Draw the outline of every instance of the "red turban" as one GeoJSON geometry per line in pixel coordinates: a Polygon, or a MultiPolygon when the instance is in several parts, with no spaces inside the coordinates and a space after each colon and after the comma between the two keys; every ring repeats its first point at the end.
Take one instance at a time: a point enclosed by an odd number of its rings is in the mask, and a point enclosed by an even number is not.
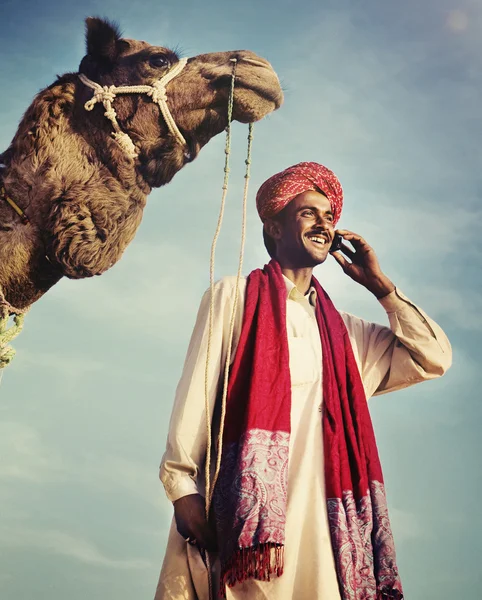
{"type": "Polygon", "coordinates": [[[325,194],[331,205],[335,224],[340,218],[343,202],[343,193],[341,185],[335,174],[325,166],[312,162],[302,162],[296,165],[289,167],[283,171],[274,175],[262,184],[256,196],[257,209],[262,221],[274,216],[282,210],[298,195],[308,190],[320,191],[325,194]]]}

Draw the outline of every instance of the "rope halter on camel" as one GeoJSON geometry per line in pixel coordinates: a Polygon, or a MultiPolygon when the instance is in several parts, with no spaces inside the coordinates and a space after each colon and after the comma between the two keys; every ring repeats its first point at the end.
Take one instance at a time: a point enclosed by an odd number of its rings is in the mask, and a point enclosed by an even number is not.
{"type": "Polygon", "coordinates": [[[168,106],[166,89],[169,82],[181,73],[188,61],[187,57],[178,61],[163,77],[152,85],[120,86],[103,86],[89,79],[83,74],[79,72],[79,78],[83,84],[94,90],[93,98],[85,103],[84,108],[91,112],[97,103],[101,102],[106,110],[105,115],[112,123],[114,131],[113,136],[128,156],[134,160],[138,157],[138,151],[134,143],[128,134],[122,131],[117,120],[117,114],[112,104],[118,94],[147,94],[158,106],[170,132],[173,136],[182,146],[187,147],[187,143],[176,124],[168,106]]]}

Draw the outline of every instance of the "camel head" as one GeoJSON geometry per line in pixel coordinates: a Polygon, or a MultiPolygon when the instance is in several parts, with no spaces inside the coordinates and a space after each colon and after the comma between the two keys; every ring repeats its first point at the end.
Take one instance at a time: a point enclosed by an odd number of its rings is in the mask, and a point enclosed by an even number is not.
{"type": "MultiPolygon", "coordinates": [[[[227,110],[233,64],[232,59],[236,59],[236,77],[233,118],[243,123],[258,121],[281,105],[283,96],[278,79],[269,62],[248,51],[228,51],[196,56],[188,59],[185,68],[166,85],[167,104],[174,120],[186,143],[182,144],[171,134],[157,104],[146,94],[124,94],[117,96],[113,103],[121,129],[130,136],[138,152],[138,169],[150,187],[158,187],[170,181],[177,171],[196,157],[202,147],[213,137],[224,130],[227,124],[227,110]]],[[[103,86],[151,86],[164,77],[179,61],[178,55],[171,50],[141,41],[122,38],[116,26],[98,18],[89,18],[86,23],[87,54],[81,62],[79,71],[93,81],[103,86]]],[[[94,109],[98,112],[92,126],[111,129],[111,125],[105,118],[101,126],[98,117],[104,110],[101,104],[94,109]]],[[[93,89],[81,89],[82,103],[92,97],[93,89]]],[[[91,115],[85,114],[84,119],[89,119],[91,115]]]]}
{"type": "Polygon", "coordinates": [[[268,62],[249,51],[227,51],[180,59],[174,51],[140,41],[122,38],[116,26],[97,17],[86,20],[87,53],[80,63],[79,72],[66,74],[38,94],[22,119],[11,145],[0,157],[0,273],[0,299],[19,309],[27,308],[62,277],[83,278],[101,274],[117,262],[135,234],[141,220],[147,197],[152,188],[164,185],[186,164],[192,161],[211,138],[224,130],[228,121],[227,112],[234,58],[236,66],[233,118],[244,123],[257,121],[281,105],[283,97],[277,76],[268,62]],[[24,213],[19,215],[7,201],[7,197],[24,213]]]}

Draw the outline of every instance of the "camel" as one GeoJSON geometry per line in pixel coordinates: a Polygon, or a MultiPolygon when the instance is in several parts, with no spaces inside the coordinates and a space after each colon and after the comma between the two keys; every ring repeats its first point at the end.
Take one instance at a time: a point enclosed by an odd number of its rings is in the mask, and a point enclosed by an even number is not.
{"type": "Polygon", "coordinates": [[[0,317],[21,314],[63,277],[78,279],[102,274],[119,260],[139,227],[148,195],[152,189],[169,183],[177,172],[196,157],[204,145],[227,127],[227,109],[233,60],[237,60],[233,119],[245,123],[257,121],[280,106],[284,97],[278,79],[269,62],[248,51],[232,51],[203,54],[182,61],[173,50],[122,37],[117,25],[100,18],[87,18],[86,23],[86,55],[81,61],[78,73],[66,73],[37,95],[25,114],[9,147],[0,158],[0,317]],[[143,91],[125,90],[116,94],[113,86],[136,86],[143,91]],[[164,87],[158,83],[165,75],[170,80],[164,87]]]}

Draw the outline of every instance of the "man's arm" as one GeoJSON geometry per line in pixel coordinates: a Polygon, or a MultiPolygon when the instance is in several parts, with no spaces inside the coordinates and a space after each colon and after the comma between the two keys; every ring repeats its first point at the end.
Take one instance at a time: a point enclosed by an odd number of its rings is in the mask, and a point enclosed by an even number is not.
{"type": "Polygon", "coordinates": [[[342,313],[359,365],[367,396],[389,392],[406,387],[415,383],[441,376],[451,365],[452,353],[450,344],[442,329],[419,308],[401,293],[381,270],[375,252],[360,235],[345,230],[338,230],[340,234],[353,245],[354,251],[344,244],[341,250],[345,256],[339,252],[332,254],[346,274],[373,293],[378,299],[387,312],[390,328],[364,321],[353,316],[342,313]]]}
{"type": "MultiPolygon", "coordinates": [[[[204,467],[207,442],[207,432],[205,402],[205,374],[207,350],[209,334],[209,317],[210,295],[208,290],[202,299],[185,361],[183,370],[177,389],[169,428],[166,451],[161,462],[160,477],[168,497],[174,504],[176,522],[179,533],[186,538],[196,539],[201,546],[209,549],[213,548],[214,540],[212,533],[206,522],[204,514],[204,467]]],[[[226,348],[235,290],[235,278],[225,278],[215,285],[214,300],[214,314],[210,353],[208,381],[208,395],[209,413],[208,417],[211,423],[220,380],[226,357],[226,348]]],[[[240,331],[244,298],[245,280],[241,281],[233,343],[233,350],[235,350],[240,331]]]]}
{"type": "Polygon", "coordinates": [[[417,383],[439,377],[444,374],[451,365],[452,355],[450,343],[441,328],[397,289],[379,300],[387,313],[390,327],[368,322],[342,311],[341,315],[346,325],[360,370],[367,397],[401,389],[417,383]]]}

